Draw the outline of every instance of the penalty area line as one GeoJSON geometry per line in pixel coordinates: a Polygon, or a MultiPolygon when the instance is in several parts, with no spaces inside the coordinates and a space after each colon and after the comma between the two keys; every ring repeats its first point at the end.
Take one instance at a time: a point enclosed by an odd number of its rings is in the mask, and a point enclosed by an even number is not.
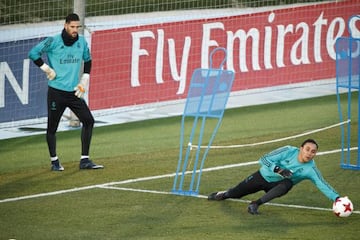
{"type": "MultiPolygon", "coordinates": [[[[17,197],[4,199],[0,199],[0,203],[11,202],[43,197],[58,195],[68,193],[97,188],[102,187],[108,187],[114,185],[119,185],[123,184],[134,183],[144,181],[156,180],[157,179],[173,177],[177,174],[175,173],[170,173],[172,174],[167,174],[154,176],[144,177],[132,179],[122,180],[124,181],[111,182],[102,184],[92,185],[88,186],[62,190],[51,192],[37,194],[17,197]]],[[[256,161],[252,162],[248,162],[235,164],[226,165],[215,167],[208,168],[201,170],[204,172],[208,172],[213,171],[230,168],[245,166],[259,163],[256,161]]],[[[187,174],[191,174],[192,172],[193,171],[188,171],[184,173],[187,174]]]]}
{"type": "MultiPolygon", "coordinates": [[[[171,195],[189,197],[193,197],[207,199],[207,196],[203,195],[185,195],[175,194],[171,192],[160,191],[154,190],[139,189],[133,188],[118,187],[112,186],[103,186],[99,185],[98,188],[127,191],[135,192],[148,193],[156,194],[171,195]]],[[[328,208],[324,208],[308,206],[296,205],[290,204],[270,203],[266,203],[265,205],[281,207],[310,210],[327,211],[332,211],[332,209],[328,208]]],[[[232,201],[245,203],[249,203],[251,202],[247,200],[235,199],[227,199],[227,201],[232,201]]],[[[353,214],[360,214],[360,211],[353,211],[353,214]]]]}
{"type": "MultiPolygon", "coordinates": [[[[154,176],[144,177],[132,179],[123,180],[123,181],[112,182],[101,184],[94,185],[62,190],[51,192],[37,194],[17,197],[4,199],[0,199],[0,203],[11,202],[43,197],[58,195],[68,193],[97,188],[102,187],[108,187],[113,185],[117,185],[144,181],[148,181],[157,179],[173,177],[177,174],[172,172],[171,174],[167,174],[154,176]]],[[[252,161],[250,162],[246,162],[234,164],[222,165],[224,166],[211,167],[202,169],[202,172],[208,172],[231,168],[240,167],[258,164],[258,161],[252,161]]],[[[325,155],[330,154],[337,153],[341,151],[341,149],[334,150],[322,152],[318,152],[317,155],[325,155]]],[[[185,174],[191,174],[193,171],[186,171],[185,174]]],[[[358,149],[355,147],[350,149],[350,151],[358,149]]],[[[200,170],[195,171],[198,173],[200,170]]]]}
{"type": "Polygon", "coordinates": [[[57,195],[74,192],[91,189],[97,188],[98,185],[91,185],[93,186],[88,186],[75,188],[50,192],[37,194],[24,196],[11,198],[5,199],[0,200],[0,203],[11,202],[29,199],[44,197],[57,195]]]}

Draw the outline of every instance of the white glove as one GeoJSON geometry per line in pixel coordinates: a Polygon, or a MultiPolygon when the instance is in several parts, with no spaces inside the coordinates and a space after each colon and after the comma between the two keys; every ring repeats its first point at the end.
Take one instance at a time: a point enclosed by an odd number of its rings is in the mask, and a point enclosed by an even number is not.
{"type": "Polygon", "coordinates": [[[74,89],[75,90],[75,94],[78,98],[82,98],[84,95],[88,86],[89,80],[89,74],[85,73],[83,73],[79,83],[74,89]]]}
{"type": "Polygon", "coordinates": [[[56,72],[45,63],[41,65],[40,68],[42,71],[46,73],[47,79],[51,80],[55,79],[56,76],[56,72]]]}

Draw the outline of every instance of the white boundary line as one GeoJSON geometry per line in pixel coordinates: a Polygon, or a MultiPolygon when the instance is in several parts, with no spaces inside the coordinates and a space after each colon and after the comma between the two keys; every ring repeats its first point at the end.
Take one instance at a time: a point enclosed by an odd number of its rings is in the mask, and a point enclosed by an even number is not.
{"type": "MultiPolygon", "coordinates": [[[[51,196],[80,191],[98,188],[103,189],[109,189],[126,191],[141,192],[146,193],[161,194],[172,195],[173,193],[169,192],[152,190],[148,190],[131,188],[117,187],[112,185],[118,185],[158,179],[172,177],[177,173],[172,173],[168,174],[154,176],[131,179],[115,182],[111,182],[107,183],[75,188],[45,193],[24,196],[20,197],[10,198],[0,200],[0,204],[8,202],[14,202],[22,200],[37,198],[51,196]]],[[[218,170],[232,168],[245,166],[258,164],[258,161],[248,162],[242,163],[225,165],[216,167],[206,168],[201,171],[205,172],[215,171],[218,170]]],[[[315,210],[326,211],[332,211],[332,209],[323,208],[307,206],[295,205],[272,203],[266,203],[266,205],[294,208],[315,210]]],[[[335,153],[342,151],[339,149],[335,150],[323,152],[320,152],[316,155],[323,155],[335,153]]],[[[227,199],[233,201],[244,202],[248,203],[249,201],[238,199],[227,199]]],[[[203,195],[192,196],[192,197],[207,198],[207,196],[203,195]]],[[[360,211],[352,211],[356,214],[360,214],[360,211]]],[[[186,174],[192,173],[192,171],[187,171],[186,174]]],[[[354,150],[358,148],[350,148],[354,150]]],[[[182,196],[181,194],[176,196],[182,196]]]]}
{"type": "MultiPolygon", "coordinates": [[[[291,139],[297,138],[315,133],[322,131],[339,126],[350,123],[352,121],[349,119],[346,121],[345,121],[322,128],[316,129],[299,134],[291,136],[281,138],[267,141],[260,142],[249,144],[236,145],[218,146],[200,146],[200,148],[209,148],[213,149],[220,148],[222,149],[227,148],[237,148],[253,146],[261,145],[278,142],[291,139]]],[[[199,146],[190,144],[189,142],[188,146],[190,146],[190,148],[199,148],[199,146]]]]}
{"type": "MultiPolygon", "coordinates": [[[[157,194],[172,195],[172,193],[171,192],[167,192],[154,190],[136,189],[132,188],[116,187],[112,186],[100,186],[100,188],[107,189],[117,190],[128,191],[137,192],[150,193],[157,194]]],[[[328,211],[332,211],[332,209],[328,208],[324,208],[307,206],[286,204],[274,203],[267,203],[264,205],[266,205],[291,208],[304,209],[311,210],[328,211]]],[[[247,200],[237,199],[227,199],[227,201],[232,201],[245,203],[249,203],[251,202],[247,200]]],[[[207,199],[207,196],[203,195],[198,195],[194,196],[190,196],[193,197],[207,199]]],[[[360,211],[353,211],[353,213],[358,214],[360,214],[360,211]]],[[[176,195],[179,196],[186,196],[184,195],[176,195]]]]}

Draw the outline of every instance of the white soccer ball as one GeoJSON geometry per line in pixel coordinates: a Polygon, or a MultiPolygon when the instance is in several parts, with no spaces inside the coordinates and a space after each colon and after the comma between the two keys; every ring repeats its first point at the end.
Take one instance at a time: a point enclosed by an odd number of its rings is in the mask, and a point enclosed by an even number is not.
{"type": "Polygon", "coordinates": [[[333,211],[336,216],[341,217],[346,217],[350,216],[353,211],[353,205],[351,201],[348,197],[339,197],[333,204],[333,211]]]}

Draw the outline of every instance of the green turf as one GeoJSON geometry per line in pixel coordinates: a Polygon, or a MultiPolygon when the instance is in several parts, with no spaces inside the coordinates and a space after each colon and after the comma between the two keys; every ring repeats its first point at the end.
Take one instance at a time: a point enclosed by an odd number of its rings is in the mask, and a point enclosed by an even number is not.
{"type": "MultiPolygon", "coordinates": [[[[356,213],[347,218],[337,218],[329,211],[325,211],[266,205],[260,208],[261,216],[251,216],[246,211],[247,203],[236,201],[210,202],[203,198],[186,197],[169,194],[163,194],[95,188],[74,192],[11,202],[0,202],[0,239],[183,239],[357,239],[360,214],[356,213]]],[[[78,162],[80,147],[79,130],[58,133],[58,153],[65,168],[65,172],[51,172],[44,135],[0,140],[0,200],[11,198],[107,183],[174,173],[178,160],[181,117],[174,117],[95,128],[91,152],[94,161],[105,165],[105,169],[94,171],[78,171],[78,162]]],[[[318,98],[239,108],[227,110],[213,145],[234,145],[258,142],[290,136],[334,124],[339,121],[335,95],[318,98]]],[[[340,169],[340,154],[336,153],[317,157],[317,164],[327,181],[343,195],[348,195],[356,207],[360,204],[360,172],[340,169]]],[[[211,149],[205,164],[205,168],[244,162],[255,161],[264,153],[276,147],[286,144],[299,145],[305,136],[297,139],[254,147],[227,149],[211,149]]],[[[233,168],[203,173],[199,193],[203,195],[232,186],[257,169],[257,165],[233,168]]],[[[325,208],[330,208],[332,203],[321,194],[311,183],[306,181],[298,185],[287,195],[272,202],[276,203],[325,208]]],[[[173,177],[164,177],[158,179],[113,185],[119,187],[167,192],[172,190],[173,177]]],[[[327,151],[340,148],[340,129],[336,127],[306,136],[314,138],[320,143],[320,151],[327,151]]],[[[356,133],[358,121],[356,114],[352,124],[352,132],[356,133]]],[[[354,112],[357,107],[357,93],[353,98],[354,112]]],[[[243,198],[250,201],[257,197],[260,193],[243,198]]],[[[352,140],[354,146],[357,140],[355,135],[352,140]]]]}

